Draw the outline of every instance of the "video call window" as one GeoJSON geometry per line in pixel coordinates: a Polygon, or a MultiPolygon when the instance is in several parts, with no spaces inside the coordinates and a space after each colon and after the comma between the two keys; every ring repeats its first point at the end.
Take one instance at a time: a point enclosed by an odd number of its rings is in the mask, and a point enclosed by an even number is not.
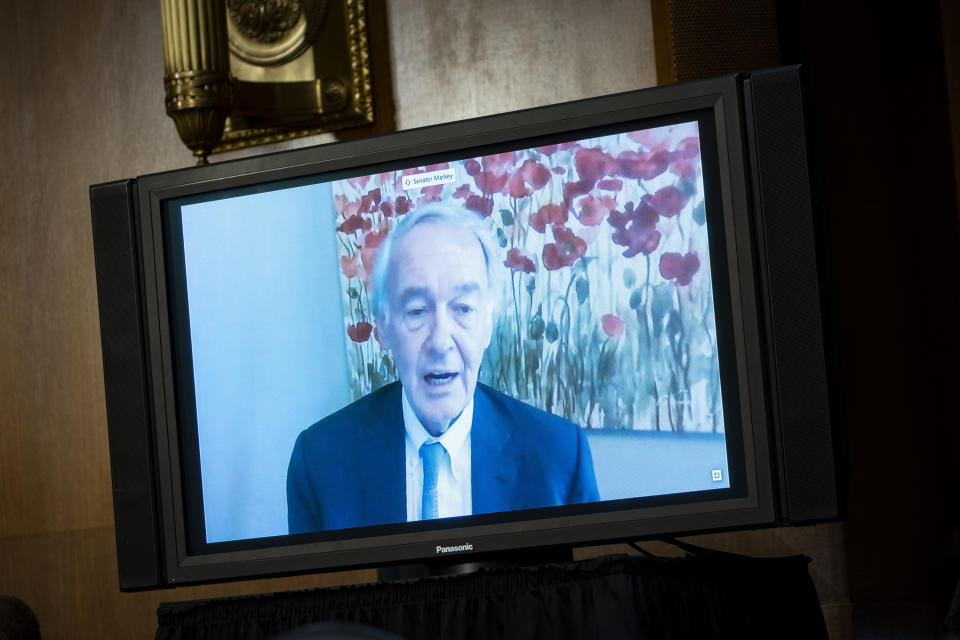
{"type": "MultiPolygon", "coordinates": [[[[719,490],[730,487],[707,202],[697,120],[352,177],[183,200],[168,211],[167,234],[182,241],[173,261],[186,293],[181,310],[189,363],[178,363],[190,379],[196,427],[196,462],[203,501],[197,508],[204,543],[215,543],[275,537],[289,534],[288,469],[300,433],[334,413],[398,386],[398,348],[385,337],[375,309],[374,268],[389,237],[407,218],[431,207],[468,213],[486,233],[492,275],[484,278],[493,304],[477,385],[576,427],[589,455],[592,488],[575,501],[609,501],[719,490]]],[[[398,464],[393,440],[358,448],[348,441],[303,462],[306,468],[344,461],[361,469],[367,456],[398,464]]],[[[407,522],[409,511],[397,508],[376,520],[323,519],[323,529],[407,522]]],[[[473,487],[473,514],[494,503],[504,510],[564,504],[490,502],[473,487]]],[[[422,262],[444,264],[439,234],[436,244],[420,242],[422,262]]],[[[551,464],[525,456],[515,462],[522,477],[551,464]]],[[[459,373],[437,369],[430,384],[440,385],[459,373]]],[[[417,416],[423,410],[411,388],[412,409],[417,416]]],[[[553,445],[541,443],[536,450],[553,456],[553,445]]],[[[486,427],[474,420],[472,434],[486,427]]],[[[352,491],[346,480],[336,491],[352,491]]]]}

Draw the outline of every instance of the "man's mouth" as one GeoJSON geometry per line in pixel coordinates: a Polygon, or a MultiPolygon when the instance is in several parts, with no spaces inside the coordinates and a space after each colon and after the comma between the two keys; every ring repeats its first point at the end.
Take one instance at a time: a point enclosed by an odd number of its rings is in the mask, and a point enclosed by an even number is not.
{"type": "Polygon", "coordinates": [[[452,382],[460,375],[456,372],[440,371],[436,372],[430,372],[423,376],[423,378],[429,386],[441,386],[452,382]]]}

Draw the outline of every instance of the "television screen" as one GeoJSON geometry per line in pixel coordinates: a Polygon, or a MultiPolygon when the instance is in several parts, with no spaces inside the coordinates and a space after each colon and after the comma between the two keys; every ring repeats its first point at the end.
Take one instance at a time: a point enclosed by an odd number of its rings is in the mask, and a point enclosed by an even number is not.
{"type": "Polygon", "coordinates": [[[179,311],[173,341],[190,345],[177,365],[182,424],[196,430],[196,440],[182,443],[188,489],[197,517],[198,541],[206,544],[428,519],[414,485],[423,486],[424,467],[413,439],[447,440],[443,465],[451,496],[432,517],[453,518],[484,513],[703,492],[725,495],[730,483],[715,297],[730,295],[712,284],[710,218],[722,212],[709,204],[704,182],[717,181],[716,151],[704,177],[699,121],[686,121],[600,133],[549,144],[342,177],[320,176],[172,200],[166,213],[173,308],[179,311]],[[425,220],[386,256],[382,255],[391,233],[424,211],[425,220]],[[503,466],[515,477],[497,501],[483,498],[503,466]],[[390,300],[378,314],[375,299],[403,295],[376,288],[417,291],[411,300],[390,300]],[[481,450],[489,439],[517,441],[492,457],[481,450]],[[442,424],[407,426],[439,411],[442,424]],[[389,262],[378,283],[377,259],[389,262]],[[584,432],[571,437],[566,425],[584,432]]]}
{"type": "Polygon", "coordinates": [[[156,497],[158,581],[168,583],[421,559],[448,551],[483,552],[775,522],[785,499],[775,479],[781,435],[766,419],[776,405],[761,362],[774,354],[761,337],[766,300],[753,278],[767,259],[753,243],[749,197],[758,182],[749,163],[750,131],[740,132],[742,77],[640,92],[140,178],[130,195],[146,387],[145,447],[156,497]]]}

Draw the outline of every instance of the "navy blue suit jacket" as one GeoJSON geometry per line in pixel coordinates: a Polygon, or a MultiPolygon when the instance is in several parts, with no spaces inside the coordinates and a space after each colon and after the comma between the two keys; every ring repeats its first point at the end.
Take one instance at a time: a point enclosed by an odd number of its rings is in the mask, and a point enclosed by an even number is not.
{"type": "MultiPolygon", "coordinates": [[[[287,483],[289,533],[295,533],[403,522],[407,520],[405,478],[405,432],[402,415],[400,383],[389,384],[305,429],[298,437],[289,463],[287,483]]],[[[589,445],[583,431],[567,421],[498,392],[484,385],[476,386],[471,437],[472,506],[474,514],[579,503],[599,500],[589,445]]]]}

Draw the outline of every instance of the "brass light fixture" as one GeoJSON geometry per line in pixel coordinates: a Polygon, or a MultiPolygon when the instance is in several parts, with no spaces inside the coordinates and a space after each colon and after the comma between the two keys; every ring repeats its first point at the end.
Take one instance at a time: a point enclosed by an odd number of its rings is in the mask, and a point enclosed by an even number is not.
{"type": "Polygon", "coordinates": [[[161,0],[164,43],[166,110],[175,123],[182,141],[191,149],[201,165],[206,163],[209,154],[324,132],[373,124],[374,116],[364,0],[161,0]]]}

